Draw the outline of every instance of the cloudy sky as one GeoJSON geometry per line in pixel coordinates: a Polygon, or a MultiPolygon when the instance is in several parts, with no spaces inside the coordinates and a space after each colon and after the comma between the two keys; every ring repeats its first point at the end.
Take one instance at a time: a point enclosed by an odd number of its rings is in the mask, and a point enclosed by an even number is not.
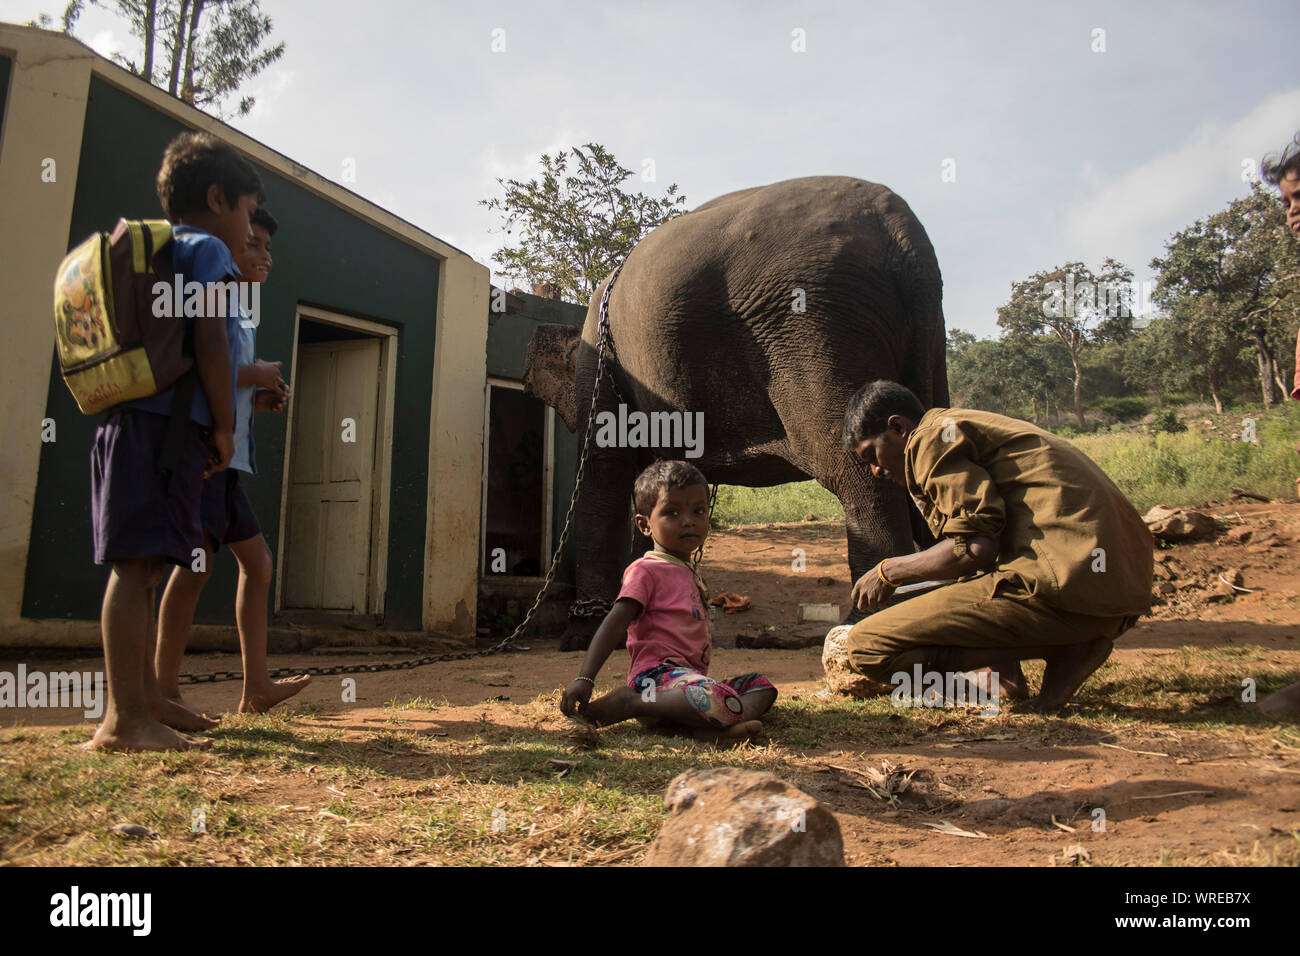
{"type": "MultiPolygon", "coordinates": [[[[732,190],[804,175],[843,174],[887,184],[912,205],[936,247],[944,278],[947,325],[996,336],[996,312],[1014,281],[1074,258],[1096,267],[1108,254],[1130,265],[1141,280],[1171,234],[1247,191],[1242,174],[1300,130],[1300,74],[1290,2],[873,3],[859,2],[454,3],[413,0],[261,0],[287,50],[281,61],[247,87],[259,104],[234,126],[329,178],[341,180],[347,160],[355,161],[355,191],[487,263],[503,241],[498,220],[475,201],[498,194],[497,177],[532,178],[541,154],[594,140],[636,172],[635,187],[656,195],[675,181],[692,207],[732,190]],[[641,182],[651,163],[656,180],[641,182]]],[[[90,10],[76,32],[99,52],[139,55],[127,28],[106,11],[90,10]]],[[[64,0],[0,0],[0,19],[23,23],[42,12],[60,14],[64,0]]]]}

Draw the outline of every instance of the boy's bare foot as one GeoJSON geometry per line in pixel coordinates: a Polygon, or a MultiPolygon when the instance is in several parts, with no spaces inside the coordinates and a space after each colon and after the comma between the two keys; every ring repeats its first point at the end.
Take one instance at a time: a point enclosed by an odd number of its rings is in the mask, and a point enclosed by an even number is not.
{"type": "Polygon", "coordinates": [[[207,738],[190,738],[156,721],[125,726],[120,723],[111,729],[102,723],[90,741],[82,745],[83,749],[117,751],[154,751],[196,749],[209,749],[212,745],[212,740],[207,738]]]}
{"type": "Polygon", "coordinates": [[[1084,681],[1108,659],[1113,648],[1113,640],[1103,638],[1086,643],[1064,646],[1047,657],[1040,695],[1027,702],[1025,709],[1043,712],[1058,709],[1068,702],[1084,681]]]}
{"type": "Polygon", "coordinates": [[[1273,715],[1300,715],[1300,681],[1275,692],[1258,703],[1258,710],[1273,715]]]}
{"type": "Polygon", "coordinates": [[[640,697],[639,692],[630,687],[624,686],[595,700],[589,702],[582,711],[582,715],[599,726],[604,726],[622,721],[632,717],[640,697]]]}
{"type": "Polygon", "coordinates": [[[763,723],[759,720],[750,720],[741,722],[724,729],[702,728],[693,728],[691,732],[696,739],[713,743],[720,746],[734,746],[748,742],[754,742],[763,737],[763,723]]]}
{"type": "Polygon", "coordinates": [[[266,712],[279,703],[301,692],[311,681],[310,675],[297,675],[280,680],[270,681],[252,692],[245,691],[238,706],[238,713],[259,713],[266,712]]]}
{"type": "Polygon", "coordinates": [[[216,727],[218,722],[192,709],[187,705],[176,700],[165,698],[150,703],[150,712],[156,720],[173,729],[187,731],[200,731],[216,727]]]}

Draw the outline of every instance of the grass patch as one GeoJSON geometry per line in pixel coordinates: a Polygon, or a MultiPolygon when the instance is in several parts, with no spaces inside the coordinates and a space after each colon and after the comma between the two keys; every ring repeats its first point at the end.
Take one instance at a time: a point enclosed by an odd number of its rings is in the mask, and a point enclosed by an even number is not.
{"type": "Polygon", "coordinates": [[[1257,443],[1202,435],[1194,431],[1170,434],[1115,433],[1079,436],[1070,441],[1095,461],[1128,497],[1141,513],[1154,505],[1187,506],[1226,499],[1235,485],[1273,498],[1292,499],[1295,494],[1295,477],[1300,466],[1295,449],[1300,430],[1300,403],[1289,402],[1267,415],[1256,416],[1257,443]]]}
{"type": "Polygon", "coordinates": [[[713,515],[713,525],[722,527],[739,525],[804,521],[810,512],[819,520],[844,521],[844,511],[838,499],[815,481],[809,480],[768,487],[754,488],[726,485],[720,485],[713,515]]]}
{"type": "MultiPolygon", "coordinates": [[[[346,731],[289,711],[233,718],[218,731],[211,751],[142,755],[93,754],[77,748],[89,729],[16,728],[0,731],[0,863],[47,865],[275,865],[637,863],[662,825],[662,792],[677,773],[704,766],[731,766],[770,771],[800,787],[830,755],[844,752],[883,753],[991,733],[1005,733],[1055,746],[1089,745],[1121,730],[1133,738],[1177,740],[1184,748],[1232,735],[1240,748],[1265,756],[1275,745],[1300,746],[1300,730],[1241,708],[1241,678],[1255,678],[1261,696],[1300,677],[1294,670],[1269,664],[1267,649],[1244,646],[1212,649],[1185,648],[1136,666],[1108,663],[1085,684],[1068,719],[1004,711],[986,720],[976,710],[893,708],[887,696],[855,701],[801,694],[784,697],[767,722],[772,744],[729,751],[648,732],[632,721],[603,731],[599,750],[572,753],[557,726],[555,693],[520,704],[492,704],[459,740],[419,727],[419,698],[393,702],[388,713],[399,721],[367,731],[346,731]],[[145,825],[155,836],[127,839],[109,831],[118,822],[145,825]],[[558,758],[578,763],[561,777],[550,761],[558,758]]],[[[1239,853],[1223,862],[1252,865],[1276,858],[1239,853]]],[[[1028,665],[1032,680],[1042,668],[1028,665]]]]}

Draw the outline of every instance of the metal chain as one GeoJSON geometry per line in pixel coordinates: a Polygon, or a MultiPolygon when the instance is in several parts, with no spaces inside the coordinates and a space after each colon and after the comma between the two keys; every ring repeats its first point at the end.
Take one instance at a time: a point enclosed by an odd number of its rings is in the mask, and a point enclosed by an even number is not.
{"type": "MultiPolygon", "coordinates": [[[[602,296],[599,309],[597,363],[591,407],[582,441],[582,448],[563,530],[554,551],[544,582],[522,621],[509,636],[487,648],[441,654],[388,663],[277,668],[268,672],[270,678],[303,675],[330,675],[354,673],[369,673],[412,668],[440,662],[464,660],[493,655],[504,650],[526,629],[551,585],[572,525],[572,519],[589,453],[595,417],[594,411],[603,375],[607,375],[619,399],[623,397],[606,363],[606,358],[614,353],[612,336],[608,323],[608,304],[612,288],[622,267],[621,263],[612,273],[602,296]]],[[[217,671],[205,674],[181,674],[177,683],[190,684],[243,680],[242,671],[217,671]]],[[[603,605],[602,615],[608,611],[608,604],[597,598],[574,603],[585,607],[588,613],[575,616],[593,616],[589,609],[603,605]]]]}

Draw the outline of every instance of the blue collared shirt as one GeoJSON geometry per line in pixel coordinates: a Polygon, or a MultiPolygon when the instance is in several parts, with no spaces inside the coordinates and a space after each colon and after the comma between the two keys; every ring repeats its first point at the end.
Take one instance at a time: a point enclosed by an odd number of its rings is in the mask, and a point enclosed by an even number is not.
{"type": "MultiPolygon", "coordinates": [[[[173,269],[183,283],[194,282],[205,284],[239,277],[240,273],[227,246],[220,239],[204,230],[184,225],[173,225],[173,269]]],[[[238,367],[236,356],[240,341],[240,316],[238,296],[226,305],[226,332],[231,354],[232,390],[234,390],[238,367]]],[[[126,402],[123,406],[170,416],[174,399],[174,385],[154,395],[126,402]]],[[[195,387],[190,418],[205,429],[213,425],[213,419],[205,391],[200,381],[195,387]]],[[[194,318],[179,318],[191,326],[194,318]]]]}

